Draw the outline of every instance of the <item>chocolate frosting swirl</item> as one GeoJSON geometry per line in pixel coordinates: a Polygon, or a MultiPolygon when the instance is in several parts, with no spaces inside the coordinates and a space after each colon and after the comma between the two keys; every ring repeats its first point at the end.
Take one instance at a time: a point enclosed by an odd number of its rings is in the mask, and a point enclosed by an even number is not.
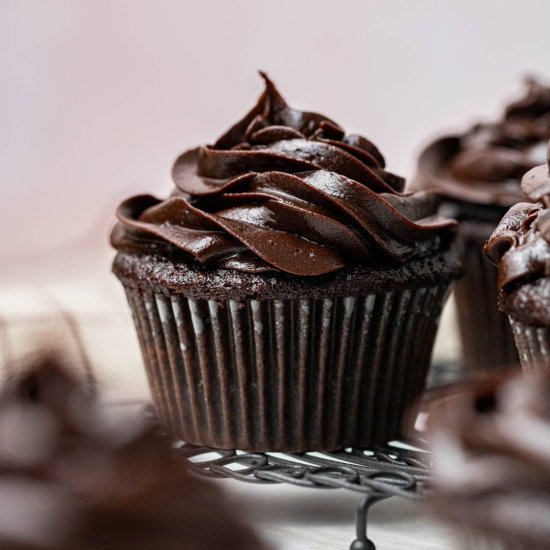
{"type": "Polygon", "coordinates": [[[522,179],[521,188],[525,195],[533,203],[521,202],[515,205],[507,212],[487,243],[484,251],[491,261],[499,266],[499,288],[504,289],[527,281],[531,281],[538,276],[550,276],[550,141],[549,144],[549,163],[531,169],[522,179]]]}
{"type": "Polygon", "coordinates": [[[490,260],[498,266],[499,304],[500,308],[517,320],[535,326],[550,326],[550,146],[549,148],[549,162],[530,170],[522,179],[521,188],[525,195],[533,203],[521,202],[515,205],[506,213],[486,244],[485,251],[490,260]]]}
{"type": "Polygon", "coordinates": [[[445,246],[453,232],[453,222],[435,217],[436,199],[430,194],[400,194],[405,180],[385,170],[384,158],[374,144],[362,136],[346,133],[338,124],[321,114],[300,111],[290,108],[268,77],[262,73],[266,88],[252,110],[218,139],[215,143],[187,151],[178,158],[172,170],[176,188],[170,199],[162,200],[149,196],[134,197],[122,203],[118,211],[118,223],[113,232],[112,243],[118,249],[140,249],[180,255],[184,259],[209,268],[234,269],[246,272],[278,271],[297,276],[316,276],[331,273],[350,266],[397,264],[432,253],[445,246]]]}
{"type": "Polygon", "coordinates": [[[545,142],[550,138],[550,87],[546,87],[533,79],[527,79],[525,96],[508,105],[500,119],[493,123],[476,124],[464,134],[445,137],[435,141],[419,156],[418,173],[412,188],[432,188],[453,199],[473,203],[508,207],[523,199],[518,184],[525,172],[544,161],[545,142]]]}
{"type": "Polygon", "coordinates": [[[546,376],[516,376],[480,382],[473,388],[450,397],[438,406],[434,407],[428,418],[428,429],[433,455],[436,480],[433,502],[435,511],[455,526],[514,547],[542,550],[547,548],[550,537],[550,393],[550,378],[546,376]]]}
{"type": "Polygon", "coordinates": [[[5,389],[0,398],[0,547],[5,550],[82,550],[138,548],[142,550],[255,550],[265,548],[251,530],[240,522],[219,488],[190,475],[182,459],[173,452],[172,441],[161,435],[150,421],[121,407],[108,407],[92,397],[83,384],[54,356],[45,356],[5,389]]]}

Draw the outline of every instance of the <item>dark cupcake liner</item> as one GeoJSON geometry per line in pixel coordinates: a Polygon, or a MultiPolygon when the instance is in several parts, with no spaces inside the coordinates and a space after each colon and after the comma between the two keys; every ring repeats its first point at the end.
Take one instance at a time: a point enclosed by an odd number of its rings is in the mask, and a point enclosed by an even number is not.
{"type": "Polygon", "coordinates": [[[510,322],[519,354],[520,363],[524,372],[538,372],[540,371],[550,373],[550,327],[538,327],[525,324],[510,317],[510,322]]]}
{"type": "Polygon", "coordinates": [[[286,451],[331,450],[350,446],[365,447],[390,441],[402,433],[402,420],[407,408],[423,389],[429,365],[437,325],[449,282],[431,287],[357,296],[310,299],[227,300],[195,299],[173,292],[167,294],[158,289],[134,286],[126,280],[124,284],[136,325],[155,406],[163,427],[188,443],[226,449],[286,451]]]}
{"type": "Polygon", "coordinates": [[[469,371],[489,371],[500,370],[518,364],[518,354],[507,315],[498,310],[497,299],[498,290],[497,279],[497,268],[483,255],[483,246],[490,233],[489,229],[476,228],[477,232],[463,231],[463,248],[464,277],[455,283],[454,292],[462,342],[464,368],[469,371]]]}

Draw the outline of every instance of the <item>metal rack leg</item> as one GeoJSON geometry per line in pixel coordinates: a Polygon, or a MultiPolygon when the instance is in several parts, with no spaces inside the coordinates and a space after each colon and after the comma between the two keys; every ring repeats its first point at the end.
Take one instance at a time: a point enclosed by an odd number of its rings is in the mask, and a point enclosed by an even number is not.
{"type": "Polygon", "coordinates": [[[368,512],[371,506],[385,498],[369,495],[360,501],[356,511],[356,538],[352,543],[349,550],[376,550],[374,543],[369,539],[367,537],[367,526],[368,512]]]}

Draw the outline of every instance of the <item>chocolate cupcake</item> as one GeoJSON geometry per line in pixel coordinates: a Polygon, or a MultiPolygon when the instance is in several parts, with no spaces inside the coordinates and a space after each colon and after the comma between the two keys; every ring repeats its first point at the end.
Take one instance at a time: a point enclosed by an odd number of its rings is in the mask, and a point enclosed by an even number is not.
{"type": "Polygon", "coordinates": [[[547,550],[550,539],[550,378],[545,375],[525,377],[514,375],[481,382],[468,391],[457,394],[433,409],[428,419],[428,429],[433,452],[435,483],[433,498],[433,510],[456,530],[464,541],[464,548],[477,550],[481,548],[507,550],[547,550]]]}
{"type": "Polygon", "coordinates": [[[464,134],[447,136],[432,143],[421,153],[418,163],[418,171],[412,189],[434,189],[443,196],[442,213],[460,221],[458,241],[462,249],[465,273],[454,289],[463,347],[463,364],[466,369],[476,371],[499,369],[517,364],[518,358],[508,320],[496,307],[497,277],[496,271],[483,255],[483,246],[508,208],[523,199],[519,185],[522,176],[531,168],[543,162],[546,139],[550,139],[550,89],[533,80],[528,80],[525,97],[507,106],[500,120],[494,123],[477,124],[464,134]]]}
{"type": "Polygon", "coordinates": [[[542,369],[550,372],[550,192],[550,147],[548,163],[532,169],[524,176],[521,186],[526,198],[533,203],[521,202],[513,206],[505,215],[485,247],[486,254],[498,267],[499,307],[509,317],[522,366],[527,371],[542,369]]]}
{"type": "Polygon", "coordinates": [[[255,534],[236,517],[233,505],[215,485],[190,475],[183,460],[175,454],[171,442],[161,435],[143,416],[103,405],[89,394],[82,383],[51,357],[45,357],[5,390],[0,397],[0,546],[4,550],[86,550],[108,549],[167,550],[257,550],[264,547],[255,534]]]}
{"type": "Polygon", "coordinates": [[[452,244],[455,222],[434,216],[438,204],[431,193],[400,194],[405,180],[385,170],[384,158],[367,138],[351,134],[323,115],[291,109],[264,74],[266,88],[253,109],[212,145],[187,151],[177,159],[172,173],[177,187],[166,201],[142,195],[122,203],[111,241],[118,250],[113,269],[125,288],[133,314],[158,415],[166,429],[188,442],[219,448],[290,451],[327,450],[386,442],[400,435],[403,412],[423,388],[441,308],[452,280],[462,271],[452,244]]]}

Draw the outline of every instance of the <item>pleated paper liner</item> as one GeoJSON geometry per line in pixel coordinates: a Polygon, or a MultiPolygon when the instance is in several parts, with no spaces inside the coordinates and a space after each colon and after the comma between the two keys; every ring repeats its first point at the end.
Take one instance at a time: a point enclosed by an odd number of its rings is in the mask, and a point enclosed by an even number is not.
{"type": "Polygon", "coordinates": [[[436,286],[359,296],[301,299],[235,300],[193,299],[178,293],[164,293],[156,289],[125,285],[140,341],[155,406],[164,428],[189,443],[217,448],[252,450],[291,451],[332,450],[349,446],[364,447],[387,442],[401,435],[404,412],[423,389],[430,362],[433,343],[442,306],[448,290],[449,281],[436,286]]]}
{"type": "Polygon", "coordinates": [[[464,368],[469,371],[485,371],[498,370],[518,364],[518,354],[507,316],[498,310],[497,301],[497,268],[483,255],[484,236],[480,235],[476,241],[471,234],[464,241],[463,259],[465,274],[455,285],[454,290],[463,348],[463,360],[464,368]]]}
{"type": "Polygon", "coordinates": [[[519,354],[521,365],[524,372],[533,372],[542,371],[550,373],[550,327],[540,327],[528,325],[516,320],[510,316],[510,322],[519,354]]]}

